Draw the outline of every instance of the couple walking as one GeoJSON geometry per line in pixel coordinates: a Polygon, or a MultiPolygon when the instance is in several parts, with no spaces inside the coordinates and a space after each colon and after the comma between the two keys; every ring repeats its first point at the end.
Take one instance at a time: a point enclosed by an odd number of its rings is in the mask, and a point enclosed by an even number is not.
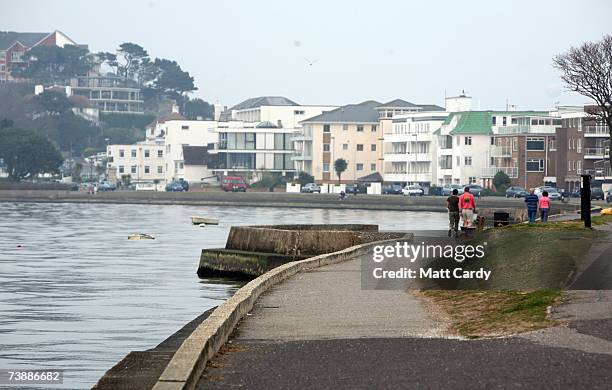
{"type": "Polygon", "coordinates": [[[533,188],[529,189],[530,194],[525,197],[525,202],[527,206],[528,215],[528,219],[529,223],[535,223],[535,219],[536,219],[538,208],[540,211],[541,222],[546,223],[548,219],[550,209],[551,201],[548,195],[549,195],[547,191],[543,191],[541,197],[537,197],[539,196],[534,193],[535,192],[533,188]]]}
{"type": "Polygon", "coordinates": [[[476,210],[475,198],[473,194],[470,193],[470,187],[465,187],[462,195],[458,196],[458,189],[453,189],[452,194],[447,199],[447,206],[449,213],[449,225],[448,236],[450,237],[454,231],[455,238],[458,233],[460,214],[463,221],[463,226],[464,228],[473,226],[473,216],[476,210]]]}

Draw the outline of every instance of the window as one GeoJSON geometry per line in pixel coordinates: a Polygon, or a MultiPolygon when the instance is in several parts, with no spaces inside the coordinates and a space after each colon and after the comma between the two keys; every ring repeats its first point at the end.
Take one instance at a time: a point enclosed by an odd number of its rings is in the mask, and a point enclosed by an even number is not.
{"type": "Polygon", "coordinates": [[[464,165],[467,166],[471,166],[472,164],[472,157],[470,156],[465,156],[464,161],[464,165]]]}
{"type": "Polygon", "coordinates": [[[376,163],[372,163],[371,166],[370,170],[372,171],[376,171],[376,163]]]}
{"type": "Polygon", "coordinates": [[[468,136],[464,137],[464,145],[472,145],[472,138],[471,136],[468,136]]]}
{"type": "Polygon", "coordinates": [[[377,145],[375,144],[371,144],[371,151],[375,152],[377,149],[377,145]]]}
{"type": "Polygon", "coordinates": [[[328,124],[324,125],[323,126],[323,132],[326,133],[330,133],[330,125],[328,124]]]}
{"type": "Polygon", "coordinates": [[[364,126],[362,125],[357,125],[357,132],[363,132],[364,130],[364,126]]]}
{"type": "Polygon", "coordinates": [[[161,158],[162,156],[163,158],[163,149],[162,151],[161,149],[157,151],[157,157],[161,158]]]}
{"type": "Polygon", "coordinates": [[[492,137],[491,136],[490,143],[491,145],[495,145],[495,139],[492,137]]]}
{"type": "Polygon", "coordinates": [[[495,126],[496,124],[496,117],[494,116],[492,116],[492,125],[495,126]]]}
{"type": "Polygon", "coordinates": [[[528,137],[526,140],[526,147],[528,151],[544,151],[545,149],[545,139],[543,138],[532,138],[528,137]]]}
{"type": "Polygon", "coordinates": [[[343,124],[342,126],[342,130],[344,131],[348,131],[349,126],[347,125],[349,124],[343,124]]]}
{"type": "Polygon", "coordinates": [[[377,130],[377,125],[372,125],[371,128],[371,132],[376,132],[377,130]]]}
{"type": "Polygon", "coordinates": [[[328,143],[324,143],[323,146],[323,151],[326,152],[330,152],[330,144],[328,143]]]}
{"type": "Polygon", "coordinates": [[[573,161],[569,160],[568,163],[568,172],[571,172],[572,170],[573,161]]]}
{"type": "Polygon", "coordinates": [[[137,151],[134,149],[132,149],[131,152],[131,157],[134,158],[137,156],[137,151]]]}
{"type": "Polygon", "coordinates": [[[513,137],[512,140],[512,149],[513,151],[517,151],[518,149],[518,139],[515,137],[513,137]]]}
{"type": "Polygon", "coordinates": [[[245,136],[245,149],[250,150],[254,150],[255,148],[255,133],[246,133],[245,136]]]}
{"type": "Polygon", "coordinates": [[[183,169],[184,168],[184,164],[185,163],[181,162],[179,164],[179,169],[183,169]]]}
{"type": "Polygon", "coordinates": [[[21,61],[22,57],[22,56],[24,52],[16,51],[15,51],[11,53],[11,60],[12,62],[16,62],[21,61]]]}
{"type": "Polygon", "coordinates": [[[363,171],[363,163],[357,163],[356,166],[356,170],[359,171],[363,171]]]}
{"type": "Polygon", "coordinates": [[[157,172],[158,174],[162,174],[163,172],[163,166],[157,166],[157,172]]]}
{"type": "Polygon", "coordinates": [[[363,144],[357,144],[356,146],[356,150],[359,151],[363,151],[364,149],[364,148],[363,144]]]}
{"type": "Polygon", "coordinates": [[[348,150],[349,145],[346,143],[342,145],[343,150],[348,150]]]}
{"type": "Polygon", "coordinates": [[[477,177],[470,177],[468,178],[469,184],[476,184],[477,179],[475,178],[477,177]]]}
{"type": "Polygon", "coordinates": [[[145,158],[149,158],[150,156],[150,151],[147,149],[145,149],[144,152],[144,156],[145,158]]]}
{"type": "Polygon", "coordinates": [[[580,138],[577,139],[576,149],[577,153],[582,153],[582,143],[580,138]]]}
{"type": "Polygon", "coordinates": [[[119,173],[124,173],[125,171],[125,170],[124,166],[121,165],[117,168],[119,169],[119,173]]]}
{"type": "Polygon", "coordinates": [[[323,172],[329,172],[330,170],[330,164],[328,163],[324,163],[323,166],[323,172]]]}
{"type": "Polygon", "coordinates": [[[136,165],[132,165],[131,168],[131,173],[134,174],[137,172],[137,167],[136,165]]]}
{"type": "Polygon", "coordinates": [[[294,113],[294,115],[304,115],[305,113],[305,111],[303,110],[295,110],[294,113]]]}
{"type": "Polygon", "coordinates": [[[460,156],[456,156],[456,165],[459,166],[460,166],[460,156]]]}
{"type": "Polygon", "coordinates": [[[125,151],[122,149],[120,149],[119,152],[119,157],[125,157],[125,151]]]}
{"type": "Polygon", "coordinates": [[[543,172],[544,170],[544,160],[540,159],[528,159],[526,162],[526,171],[529,172],[543,172]]]}
{"type": "Polygon", "coordinates": [[[181,128],[183,130],[189,130],[189,126],[187,125],[182,125],[181,128]]]}
{"type": "Polygon", "coordinates": [[[505,116],[503,117],[502,118],[502,125],[505,126],[507,125],[507,117],[505,116]]]}
{"type": "Polygon", "coordinates": [[[149,174],[150,172],[150,168],[149,166],[145,166],[144,168],[144,172],[145,174],[149,174]]]}

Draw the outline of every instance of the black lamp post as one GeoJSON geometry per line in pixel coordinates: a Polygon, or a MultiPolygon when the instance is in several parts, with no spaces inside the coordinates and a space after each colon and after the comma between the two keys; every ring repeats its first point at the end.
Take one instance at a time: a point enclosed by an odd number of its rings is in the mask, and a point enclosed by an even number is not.
{"type": "Polygon", "coordinates": [[[581,174],[582,181],[581,190],[581,220],[583,220],[586,228],[591,228],[591,176],[588,174],[581,174]]]}

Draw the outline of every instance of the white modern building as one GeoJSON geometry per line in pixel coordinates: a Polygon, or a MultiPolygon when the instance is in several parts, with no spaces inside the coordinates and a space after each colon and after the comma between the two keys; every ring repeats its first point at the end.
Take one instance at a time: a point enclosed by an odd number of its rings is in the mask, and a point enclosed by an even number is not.
{"type": "Polygon", "coordinates": [[[107,174],[110,181],[127,181],[128,176],[131,183],[152,183],[156,182],[164,183],[166,176],[166,171],[165,146],[163,142],[147,140],[133,145],[107,145],[107,174]]]}

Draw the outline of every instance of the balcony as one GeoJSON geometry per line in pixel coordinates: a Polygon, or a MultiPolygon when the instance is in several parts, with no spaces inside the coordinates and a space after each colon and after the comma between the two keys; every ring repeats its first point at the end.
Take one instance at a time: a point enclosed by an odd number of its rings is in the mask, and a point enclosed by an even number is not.
{"type": "Polygon", "coordinates": [[[584,137],[587,138],[605,138],[609,137],[609,130],[607,126],[602,125],[599,125],[595,126],[587,126],[583,128],[584,137]]]}
{"type": "Polygon", "coordinates": [[[294,155],[290,157],[292,161],[312,161],[312,156],[310,155],[294,155]]]}
{"type": "Polygon", "coordinates": [[[390,182],[431,182],[432,178],[431,172],[427,172],[415,173],[396,171],[392,171],[384,174],[384,180],[390,182]]]}
{"type": "Polygon", "coordinates": [[[500,146],[496,145],[491,147],[491,157],[512,157],[512,147],[510,146],[500,146]]]}
{"type": "Polygon", "coordinates": [[[602,159],[606,156],[607,156],[609,152],[609,148],[607,147],[596,147],[592,148],[585,148],[583,149],[584,153],[584,158],[587,159],[602,159]]]}
{"type": "Polygon", "coordinates": [[[507,175],[511,178],[518,178],[518,167],[514,166],[508,167],[500,167],[490,166],[492,167],[487,167],[483,169],[482,174],[481,173],[482,178],[492,178],[500,171],[504,172],[507,175]]]}
{"type": "Polygon", "coordinates": [[[497,133],[502,135],[521,134],[555,134],[556,129],[561,126],[555,125],[511,125],[507,126],[502,126],[498,127],[497,133]]]}
{"type": "Polygon", "coordinates": [[[612,180],[612,168],[608,167],[604,167],[606,168],[597,168],[592,172],[587,172],[589,173],[597,180],[612,180]]]}

